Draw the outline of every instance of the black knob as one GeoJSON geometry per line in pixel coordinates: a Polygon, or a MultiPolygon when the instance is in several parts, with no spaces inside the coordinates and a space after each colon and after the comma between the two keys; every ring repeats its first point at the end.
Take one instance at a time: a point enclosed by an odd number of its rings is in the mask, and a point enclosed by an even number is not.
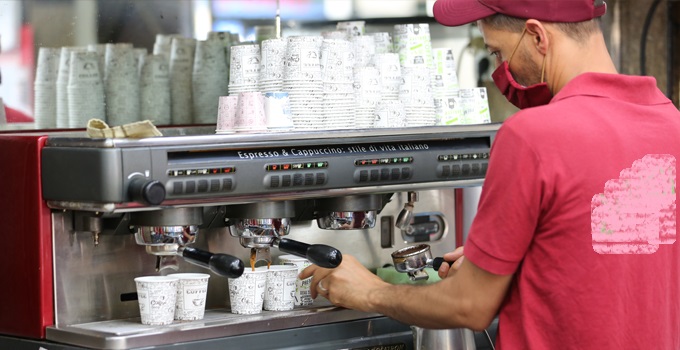
{"type": "Polygon", "coordinates": [[[159,205],[165,199],[166,193],[165,187],[161,182],[140,176],[136,176],[130,180],[129,188],[128,192],[132,200],[139,203],[147,205],[159,205]]]}
{"type": "Polygon", "coordinates": [[[433,261],[432,266],[435,271],[438,271],[441,266],[444,263],[448,263],[441,257],[436,257],[438,258],[434,258],[433,261]]]}

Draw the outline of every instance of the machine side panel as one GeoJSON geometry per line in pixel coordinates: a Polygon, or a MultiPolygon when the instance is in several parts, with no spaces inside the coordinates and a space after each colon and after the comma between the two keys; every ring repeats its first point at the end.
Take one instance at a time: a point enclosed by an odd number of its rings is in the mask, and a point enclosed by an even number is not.
{"type": "Polygon", "coordinates": [[[50,211],[41,197],[40,166],[40,152],[48,137],[42,136],[24,136],[8,135],[0,137],[0,163],[4,164],[0,169],[0,192],[3,199],[0,203],[0,219],[11,238],[4,253],[0,255],[0,265],[3,269],[0,292],[0,334],[34,338],[45,338],[45,327],[54,324],[53,290],[52,243],[50,211]]]}
{"type": "Polygon", "coordinates": [[[43,185],[43,195],[46,200],[60,200],[66,198],[74,201],[93,202],[108,202],[119,203],[125,201],[125,194],[123,189],[121,153],[119,149],[102,149],[49,147],[44,149],[42,153],[43,175],[42,181],[43,185]]]}

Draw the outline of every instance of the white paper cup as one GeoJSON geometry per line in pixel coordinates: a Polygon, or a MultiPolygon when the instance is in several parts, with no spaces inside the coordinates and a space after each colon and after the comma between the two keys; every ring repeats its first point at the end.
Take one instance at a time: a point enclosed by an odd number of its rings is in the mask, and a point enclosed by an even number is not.
{"type": "Polygon", "coordinates": [[[229,293],[229,297],[231,308],[231,312],[237,314],[257,314],[262,312],[268,271],[266,265],[255,269],[254,271],[250,269],[245,269],[243,274],[238,278],[228,278],[229,293]]]}
{"type": "Polygon", "coordinates": [[[264,103],[266,119],[267,119],[267,129],[289,129],[294,127],[291,110],[289,94],[286,92],[268,92],[264,94],[265,98],[264,103]]]}
{"type": "MultiPolygon", "coordinates": [[[[302,280],[296,277],[295,305],[302,306],[313,304],[314,300],[311,296],[311,291],[310,286],[312,277],[302,280]]],[[[278,259],[280,264],[296,266],[297,268],[298,274],[307,267],[311,265],[311,262],[305,258],[292,255],[281,255],[278,259]]]]}
{"type": "Polygon", "coordinates": [[[283,311],[292,310],[295,305],[295,300],[296,284],[298,272],[297,266],[287,265],[271,265],[267,274],[267,285],[264,300],[264,309],[270,311],[283,311]]]}
{"type": "Polygon", "coordinates": [[[177,295],[174,318],[176,320],[201,320],[204,316],[208,286],[209,274],[197,273],[177,273],[168,275],[168,277],[174,277],[179,279],[177,290],[177,295]]]}
{"type": "Polygon", "coordinates": [[[141,323],[147,325],[167,325],[172,323],[174,318],[177,292],[178,279],[174,277],[162,276],[146,276],[135,278],[139,305],[140,309],[141,323]]]}

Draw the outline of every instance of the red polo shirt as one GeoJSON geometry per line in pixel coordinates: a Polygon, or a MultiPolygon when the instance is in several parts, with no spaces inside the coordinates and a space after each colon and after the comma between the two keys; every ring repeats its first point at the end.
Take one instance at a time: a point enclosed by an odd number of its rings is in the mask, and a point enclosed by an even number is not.
{"type": "MultiPolygon", "coordinates": [[[[680,112],[657,88],[654,78],[632,76],[586,73],[574,78],[545,106],[522,110],[507,120],[499,131],[492,148],[490,162],[479,205],[465,248],[466,258],[483,269],[495,274],[514,274],[514,279],[500,310],[498,349],[680,349],[680,243],[672,243],[677,225],[675,160],[680,161],[680,112]],[[652,214],[650,221],[639,213],[625,213],[612,193],[621,192],[636,170],[640,181],[655,184],[665,192],[664,223],[659,225],[659,214],[652,214]],[[664,231],[667,239],[659,245],[661,234],[636,234],[643,226],[664,231]],[[645,160],[663,159],[663,171],[645,168],[645,160]],[[603,220],[624,217],[630,220],[611,220],[608,227],[603,220]]],[[[645,189],[625,192],[629,198],[639,199],[656,190],[645,189]]],[[[628,200],[628,208],[644,207],[642,201],[628,200]]]]}

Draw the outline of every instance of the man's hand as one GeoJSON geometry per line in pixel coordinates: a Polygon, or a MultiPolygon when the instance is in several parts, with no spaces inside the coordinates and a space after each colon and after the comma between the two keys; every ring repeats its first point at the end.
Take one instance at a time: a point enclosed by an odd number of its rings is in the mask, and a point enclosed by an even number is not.
{"type": "Polygon", "coordinates": [[[464,260],[463,251],[463,246],[457,248],[452,252],[446,253],[442,258],[449,264],[442,264],[438,270],[439,277],[443,279],[450,275],[452,276],[461,266],[464,260]]]}
{"type": "Polygon", "coordinates": [[[316,265],[309,266],[299,274],[299,278],[304,279],[312,276],[312,280],[310,286],[312,298],[316,298],[319,294],[325,297],[335,305],[357,310],[368,312],[374,312],[370,302],[372,293],[381,289],[389,286],[389,284],[383,281],[377,276],[365,268],[357,259],[350,255],[343,254],[343,259],[341,264],[337,267],[333,269],[322,268],[316,265]]]}

